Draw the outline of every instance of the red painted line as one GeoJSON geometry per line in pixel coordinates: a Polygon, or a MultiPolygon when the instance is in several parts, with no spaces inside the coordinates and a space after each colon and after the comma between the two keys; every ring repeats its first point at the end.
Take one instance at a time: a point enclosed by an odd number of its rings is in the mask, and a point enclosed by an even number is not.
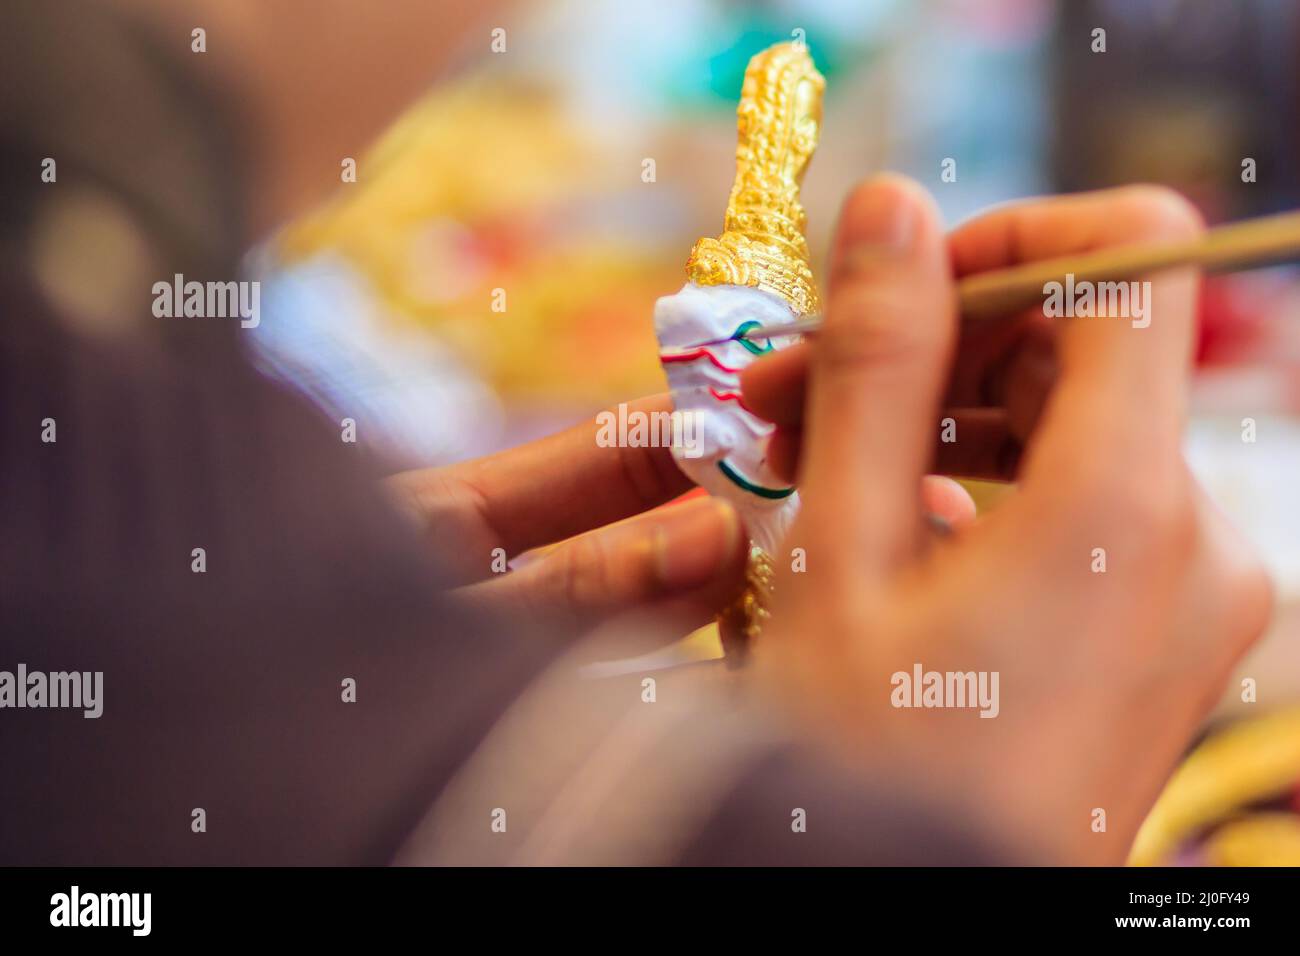
{"type": "Polygon", "coordinates": [[[704,357],[720,370],[733,374],[740,374],[741,369],[726,366],[710,352],[706,349],[700,348],[695,350],[678,353],[660,353],[660,363],[690,362],[704,357]]]}
{"type": "Polygon", "coordinates": [[[719,401],[735,401],[743,409],[753,415],[753,413],[744,402],[742,395],[737,392],[720,392],[716,389],[710,386],[709,390],[711,395],[719,401]]]}

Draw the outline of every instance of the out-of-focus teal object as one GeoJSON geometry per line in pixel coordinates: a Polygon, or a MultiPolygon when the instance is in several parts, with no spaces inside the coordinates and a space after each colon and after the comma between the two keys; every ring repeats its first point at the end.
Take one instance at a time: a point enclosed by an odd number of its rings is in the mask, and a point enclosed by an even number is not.
{"type": "MultiPolygon", "coordinates": [[[[745,71],[750,59],[757,53],[774,44],[795,39],[789,32],[755,28],[744,31],[732,46],[709,59],[710,91],[719,102],[730,107],[739,99],[745,71]]],[[[836,72],[836,51],[827,43],[814,36],[804,36],[804,41],[819,71],[829,80],[836,72]]]]}
{"type": "MultiPolygon", "coordinates": [[[[752,56],[776,43],[786,42],[799,38],[789,30],[764,27],[748,27],[738,34],[732,43],[720,50],[717,43],[700,42],[692,55],[683,58],[679,68],[659,74],[666,82],[661,92],[669,106],[679,110],[699,110],[732,112],[739,98],[747,65],[752,56]]],[[[817,35],[817,31],[810,30],[804,39],[819,71],[830,80],[837,73],[840,65],[852,59],[859,65],[870,60],[872,45],[859,36],[840,42],[817,35]]]]}

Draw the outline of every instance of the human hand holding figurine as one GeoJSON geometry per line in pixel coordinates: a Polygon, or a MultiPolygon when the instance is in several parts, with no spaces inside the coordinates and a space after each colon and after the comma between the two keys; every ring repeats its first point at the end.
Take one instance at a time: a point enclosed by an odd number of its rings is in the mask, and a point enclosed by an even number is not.
{"type": "MultiPolygon", "coordinates": [[[[798,186],[818,140],[823,82],[805,48],[787,42],[758,53],[748,67],[738,113],[737,173],[720,237],[699,239],[690,253],[683,289],[657,302],[654,322],[672,395],[642,399],[629,409],[639,415],[668,411],[694,416],[698,440],[689,447],[599,447],[589,423],[516,450],[445,468],[409,472],[391,482],[435,541],[464,541],[448,569],[467,596],[558,619],[574,633],[635,618],[638,632],[668,640],[686,633],[729,605],[746,577],[744,537],[763,554],[776,552],[798,510],[798,493],[769,461],[767,440],[774,426],[751,412],[740,396],[740,375],[755,359],[787,344],[735,340],[700,349],[701,342],[728,338],[757,325],[787,323],[817,309],[817,294],[808,257],[798,186]],[[497,548],[507,557],[577,535],[503,578],[490,574],[487,555],[497,548]],[[712,499],[664,509],[655,507],[690,488],[692,481],[708,491],[712,499]]],[[[955,527],[972,519],[975,506],[958,484],[932,475],[917,484],[925,509],[955,527]]],[[[724,641],[752,623],[742,614],[724,618],[724,641]]],[[[751,554],[749,571],[751,595],[755,561],[751,554]]]]}
{"type": "MultiPolygon", "coordinates": [[[[665,505],[693,488],[690,479],[676,466],[669,447],[603,446],[593,440],[594,424],[589,421],[520,447],[450,466],[412,470],[392,477],[387,484],[418,523],[441,558],[448,582],[465,601],[527,615],[538,628],[577,637],[601,628],[618,638],[623,651],[674,640],[711,620],[741,590],[748,539],[730,503],[705,496],[665,505]],[[515,560],[530,551],[533,559],[518,565],[515,560]]],[[[957,527],[973,517],[975,507],[958,485],[944,478],[927,477],[921,487],[923,506],[957,527]]],[[[628,402],[628,414],[661,415],[672,407],[667,394],[628,402]]]]}

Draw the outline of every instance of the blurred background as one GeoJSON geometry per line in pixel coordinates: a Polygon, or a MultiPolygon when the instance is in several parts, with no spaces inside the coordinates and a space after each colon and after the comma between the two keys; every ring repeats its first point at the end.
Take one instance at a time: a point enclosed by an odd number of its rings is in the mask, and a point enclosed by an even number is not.
{"type": "MultiPolygon", "coordinates": [[[[802,37],[827,80],[823,137],[803,187],[815,267],[822,262],[839,201],[857,178],[882,168],[905,172],[932,188],[950,224],[1007,199],[1144,181],[1165,183],[1192,197],[1212,223],[1297,207],[1300,11],[1292,0],[790,0],[764,3],[682,0],[635,4],[556,0],[515,6],[501,16],[502,36],[472,36],[449,71],[358,162],[357,182],[251,255],[264,279],[262,326],[250,333],[261,366],[306,394],[334,417],[355,417],[361,438],[396,467],[452,462],[493,451],[574,423],[608,404],[664,389],[650,321],[654,299],[677,290],[694,239],[718,233],[734,169],[735,108],[747,60],[770,42],[802,37]],[[948,159],[955,160],[955,182],[940,177],[948,159]]],[[[1300,862],[1300,604],[1300,274],[1287,267],[1206,281],[1189,458],[1212,494],[1257,543],[1278,579],[1280,611],[1273,632],[1235,678],[1201,749],[1159,805],[1134,854],[1137,862],[1300,862]],[[1241,440],[1245,417],[1256,420],[1257,441],[1241,440]],[[1244,678],[1255,680],[1256,701],[1242,701],[1244,678]]],[[[975,488],[982,507],[993,507],[1005,489],[975,488]]]]}

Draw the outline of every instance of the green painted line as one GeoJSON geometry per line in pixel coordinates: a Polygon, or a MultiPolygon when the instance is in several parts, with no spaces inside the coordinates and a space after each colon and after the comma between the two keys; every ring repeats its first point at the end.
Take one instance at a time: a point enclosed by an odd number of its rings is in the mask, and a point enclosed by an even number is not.
{"type": "Polygon", "coordinates": [[[752,329],[761,327],[761,322],[750,320],[741,324],[733,334],[732,338],[752,354],[761,355],[775,350],[771,340],[767,340],[764,346],[759,346],[747,339],[740,337],[752,329]]]}
{"type": "Polygon", "coordinates": [[[770,499],[782,499],[790,496],[796,489],[792,487],[780,489],[772,489],[752,483],[742,476],[724,460],[719,460],[717,464],[719,468],[728,479],[741,488],[755,495],[770,499]]]}

